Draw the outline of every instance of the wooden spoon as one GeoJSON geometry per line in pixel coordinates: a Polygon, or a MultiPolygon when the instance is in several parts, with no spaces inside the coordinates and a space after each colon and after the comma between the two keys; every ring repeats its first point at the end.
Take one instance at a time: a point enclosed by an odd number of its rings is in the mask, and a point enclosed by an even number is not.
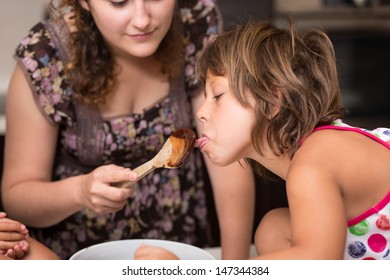
{"type": "Polygon", "coordinates": [[[111,184],[119,187],[131,187],[138,181],[144,177],[155,169],[160,168],[177,168],[181,166],[187,158],[191,152],[194,146],[196,137],[195,133],[191,130],[186,128],[180,128],[173,133],[164,144],[158,153],[152,159],[138,167],[133,170],[138,176],[137,181],[127,181],[111,184]]]}

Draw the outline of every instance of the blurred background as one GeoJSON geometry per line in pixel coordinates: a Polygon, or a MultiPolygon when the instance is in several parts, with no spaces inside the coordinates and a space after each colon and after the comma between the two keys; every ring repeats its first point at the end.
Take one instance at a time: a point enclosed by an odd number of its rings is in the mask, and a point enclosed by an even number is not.
{"type": "MultiPolygon", "coordinates": [[[[345,119],[349,124],[369,128],[374,128],[379,126],[390,127],[390,0],[239,0],[216,0],[224,18],[224,25],[226,30],[230,26],[244,21],[251,17],[267,20],[271,20],[278,25],[286,27],[286,15],[290,14],[296,23],[299,29],[318,27],[324,29],[329,35],[335,47],[336,54],[341,84],[342,97],[345,105],[349,111],[345,119]]],[[[4,112],[5,100],[10,77],[14,66],[14,61],[12,57],[14,49],[22,38],[33,25],[47,16],[46,9],[49,0],[2,0],[0,6],[0,172],[2,167],[4,136],[6,132],[4,112]]],[[[275,182],[267,183],[263,182],[261,178],[257,178],[258,181],[255,225],[267,211],[273,208],[287,205],[284,184],[280,179],[275,178],[275,182]]],[[[212,221],[216,214],[212,213],[212,221]]]]}

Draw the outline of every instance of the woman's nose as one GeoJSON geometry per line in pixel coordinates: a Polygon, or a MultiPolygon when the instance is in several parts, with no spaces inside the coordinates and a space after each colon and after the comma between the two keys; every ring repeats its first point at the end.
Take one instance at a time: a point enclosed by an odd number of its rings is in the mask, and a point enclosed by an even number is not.
{"type": "Polygon", "coordinates": [[[135,1],[134,4],[135,5],[134,8],[133,20],[132,21],[134,26],[138,28],[139,29],[144,29],[149,25],[150,21],[150,16],[149,11],[143,0],[139,1],[135,1]]]}

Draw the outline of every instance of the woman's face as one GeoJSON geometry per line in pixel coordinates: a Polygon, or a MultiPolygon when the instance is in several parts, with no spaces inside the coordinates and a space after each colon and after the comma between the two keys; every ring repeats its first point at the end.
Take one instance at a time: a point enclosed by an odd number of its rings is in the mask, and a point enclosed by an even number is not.
{"type": "Polygon", "coordinates": [[[205,99],[203,104],[197,113],[197,117],[203,125],[202,139],[200,147],[201,151],[207,154],[207,155],[214,164],[221,166],[226,166],[238,160],[248,157],[252,157],[256,153],[252,145],[251,134],[254,119],[254,112],[252,108],[247,108],[242,106],[233,95],[229,86],[228,78],[221,76],[215,76],[208,74],[205,89],[205,99]]]}
{"type": "Polygon", "coordinates": [[[82,0],[81,3],[84,8],[90,11],[96,24],[106,41],[112,48],[115,54],[125,54],[137,57],[148,57],[154,54],[163,39],[168,31],[172,22],[175,4],[175,0],[82,0]]]}

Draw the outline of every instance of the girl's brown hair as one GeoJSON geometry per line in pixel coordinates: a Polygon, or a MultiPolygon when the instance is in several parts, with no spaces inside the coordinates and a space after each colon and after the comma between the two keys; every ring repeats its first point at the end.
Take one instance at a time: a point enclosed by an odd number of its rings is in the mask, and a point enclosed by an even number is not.
{"type": "MultiPolygon", "coordinates": [[[[289,17],[289,29],[278,28],[268,22],[250,21],[246,25],[237,26],[216,37],[204,51],[197,64],[197,72],[199,80],[204,83],[208,73],[219,76],[226,76],[229,81],[231,91],[243,106],[249,106],[248,93],[255,99],[254,111],[256,117],[252,131],[252,141],[257,152],[262,155],[263,138],[267,141],[273,152],[278,155],[287,154],[292,158],[299,146],[300,141],[317,126],[331,123],[334,120],[341,117],[344,111],[341,102],[339,83],[333,46],[327,35],[322,30],[310,30],[299,33],[289,17]],[[267,130],[264,138],[264,129],[268,126],[267,130]]],[[[265,169],[254,161],[248,160],[251,165],[262,175],[266,175],[265,169]]]]}
{"type": "MultiPolygon", "coordinates": [[[[72,56],[66,68],[66,72],[72,83],[74,92],[87,104],[101,104],[105,102],[106,98],[112,91],[115,85],[115,78],[117,69],[109,47],[105,44],[104,40],[93,19],[89,11],[82,8],[79,0],[52,0],[50,7],[54,14],[61,15],[61,11],[66,10],[71,10],[74,14],[73,19],[75,23],[76,31],[71,33],[70,47],[72,51],[72,56]]],[[[161,65],[161,71],[170,79],[175,77],[180,74],[181,66],[181,61],[183,61],[185,40],[183,36],[181,19],[179,13],[179,9],[176,0],[176,4],[173,21],[169,30],[156,52],[156,56],[161,65]]]]}

